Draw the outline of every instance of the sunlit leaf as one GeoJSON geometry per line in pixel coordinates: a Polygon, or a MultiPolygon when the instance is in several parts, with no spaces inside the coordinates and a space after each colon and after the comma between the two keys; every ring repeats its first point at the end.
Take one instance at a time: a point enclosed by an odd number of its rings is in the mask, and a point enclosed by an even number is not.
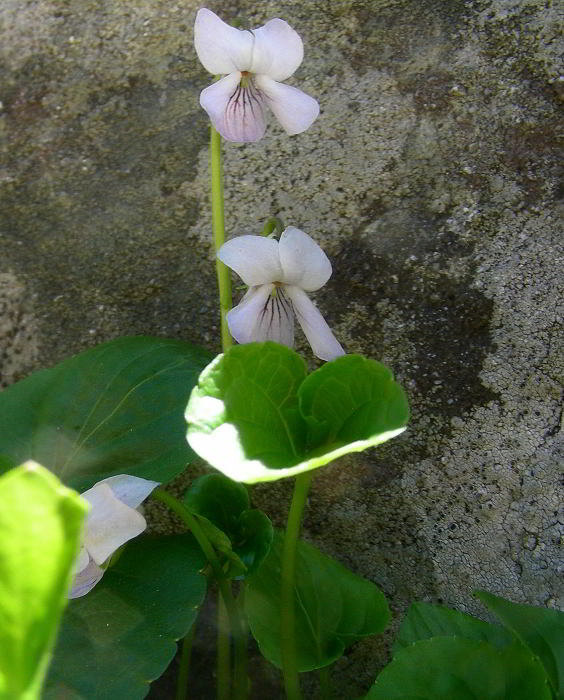
{"type": "Polygon", "coordinates": [[[89,505],[73,491],[64,487],[56,477],[36,463],[29,462],[10,471],[0,478],[0,698],[24,700],[39,698],[41,688],[72,579],[71,570],[79,548],[82,525],[89,505]]]}
{"type": "Polygon", "coordinates": [[[188,427],[187,438],[193,449],[211,465],[233,480],[251,483],[292,476],[320,467],[349,452],[360,451],[381,443],[403,432],[409,415],[407,400],[402,389],[393,379],[391,372],[378,362],[357,355],[346,355],[326,364],[306,377],[305,364],[298,354],[284,346],[268,342],[235,346],[216,358],[200,375],[198,386],[193,390],[186,412],[188,427]]]}

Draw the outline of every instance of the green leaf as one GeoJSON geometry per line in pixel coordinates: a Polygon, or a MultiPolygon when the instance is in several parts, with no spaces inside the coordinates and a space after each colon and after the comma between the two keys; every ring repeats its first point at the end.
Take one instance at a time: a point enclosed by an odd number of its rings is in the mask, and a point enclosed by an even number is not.
{"type": "Polygon", "coordinates": [[[502,627],[484,622],[464,613],[439,605],[418,602],[411,605],[401,625],[394,647],[394,651],[421,640],[439,636],[454,636],[481,641],[485,641],[500,649],[514,642],[514,637],[502,627]]]}
{"type": "Polygon", "coordinates": [[[74,700],[133,700],[145,697],[149,690],[149,682],[162,675],[177,651],[175,640],[186,635],[194,621],[206,592],[206,579],[200,572],[206,563],[198,545],[190,534],[161,537],[141,537],[129,543],[115,565],[106,571],[100,583],[84,597],[71,600],[64,616],[53,662],[49,671],[44,700],[59,700],[64,697],[74,700]]]}
{"type": "MultiPolygon", "coordinates": [[[[295,601],[297,658],[299,671],[308,671],[328,665],[341,656],[347,647],[364,636],[381,633],[388,624],[389,612],[385,597],[375,584],[355,575],[340,564],[305,542],[299,541],[297,554],[295,601]]],[[[263,654],[272,663],[281,668],[280,621],[284,612],[281,608],[281,558],[283,543],[283,535],[277,531],[269,554],[255,573],[246,579],[245,606],[250,628],[263,654]]]]}
{"type": "Polygon", "coordinates": [[[564,613],[556,610],[511,602],[505,599],[483,591],[477,591],[475,594],[502,622],[512,632],[540,659],[548,675],[550,682],[558,700],[564,700],[564,613]]]}
{"type": "Polygon", "coordinates": [[[244,573],[248,574],[255,570],[268,552],[273,538],[273,528],[270,520],[263,512],[255,509],[249,509],[249,496],[246,487],[220,474],[215,473],[202,476],[194,481],[190,488],[183,496],[183,503],[196,514],[214,546],[228,557],[236,567],[228,572],[230,576],[237,576],[244,573]]]}
{"type": "Polygon", "coordinates": [[[551,695],[542,665],[529,651],[518,642],[499,650],[486,642],[456,637],[434,637],[413,644],[397,652],[389,665],[382,670],[364,700],[551,700],[551,695]]]}
{"type": "Polygon", "coordinates": [[[182,341],[143,337],[127,337],[108,342],[64,361],[52,369],[40,371],[4,390],[0,395],[0,454],[17,462],[33,459],[43,464],[65,483],[80,491],[84,491],[98,481],[114,474],[124,473],[165,482],[181,472],[193,457],[184,437],[183,409],[198,374],[211,357],[207,352],[182,341]]]}
{"type": "Polygon", "coordinates": [[[0,478],[0,698],[24,700],[39,698],[41,687],[55,640],[56,633],[71,584],[73,564],[79,549],[82,524],[89,505],[73,491],[64,487],[56,477],[36,463],[29,462],[10,471],[0,478]]]}
{"type": "Polygon", "coordinates": [[[198,454],[214,467],[233,480],[252,483],[292,476],[320,467],[349,452],[360,451],[381,443],[403,432],[408,419],[408,404],[403,390],[394,382],[391,372],[378,362],[357,355],[346,355],[324,365],[306,378],[304,361],[293,350],[268,342],[235,346],[216,358],[200,375],[199,384],[192,392],[186,412],[188,442],[198,454]]]}

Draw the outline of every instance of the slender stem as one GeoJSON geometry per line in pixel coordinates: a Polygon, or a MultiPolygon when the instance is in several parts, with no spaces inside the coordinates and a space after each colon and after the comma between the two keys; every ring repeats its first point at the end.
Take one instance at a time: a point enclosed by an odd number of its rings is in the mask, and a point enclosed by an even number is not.
{"type": "Polygon", "coordinates": [[[182,644],[177,683],[176,700],[187,700],[188,696],[188,682],[190,669],[191,657],[193,643],[196,625],[196,621],[195,619],[188,633],[183,639],[182,644]]]}
{"type": "MultiPolygon", "coordinates": [[[[225,241],[224,202],[222,165],[221,158],[221,135],[211,125],[210,151],[212,219],[214,241],[214,246],[216,253],[225,241]]],[[[229,269],[216,257],[216,270],[218,283],[221,320],[221,331],[222,347],[224,352],[233,344],[227,323],[226,316],[232,305],[231,279],[229,269]]]]}
{"type": "Polygon", "coordinates": [[[248,632],[244,610],[244,593],[245,589],[243,585],[239,597],[235,600],[239,611],[239,619],[241,623],[242,633],[234,638],[234,655],[235,659],[234,666],[234,679],[235,693],[234,691],[235,700],[244,700],[247,698],[249,686],[248,682],[247,665],[248,658],[247,651],[248,632]]]}
{"type": "Polygon", "coordinates": [[[295,636],[295,578],[297,545],[300,532],[302,514],[307,498],[307,494],[313,478],[313,472],[308,472],[296,478],[283,547],[281,582],[281,646],[284,681],[287,700],[301,700],[299,680],[295,636]]]}
{"type": "MultiPolygon", "coordinates": [[[[212,545],[197,520],[187,507],[162,488],[157,488],[152,493],[152,497],[164,503],[179,516],[191,531],[205,555],[211,567],[219,588],[221,596],[226,608],[232,634],[236,644],[246,644],[247,632],[229,582],[225,577],[219,560],[212,545]]],[[[235,669],[235,681],[234,696],[236,700],[244,700],[247,696],[247,679],[242,677],[235,669]]]]}
{"type": "Polygon", "coordinates": [[[320,694],[321,700],[332,700],[333,695],[332,692],[330,680],[330,666],[326,666],[319,669],[320,694]]]}
{"type": "Polygon", "coordinates": [[[217,700],[229,700],[230,696],[230,648],[229,625],[227,610],[225,604],[221,595],[218,598],[218,627],[217,670],[217,700]]]}

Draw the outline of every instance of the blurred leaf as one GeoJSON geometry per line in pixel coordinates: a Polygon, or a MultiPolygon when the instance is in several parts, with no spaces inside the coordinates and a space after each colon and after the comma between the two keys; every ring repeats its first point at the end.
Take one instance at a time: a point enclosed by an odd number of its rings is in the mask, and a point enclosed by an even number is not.
{"type": "Polygon", "coordinates": [[[227,575],[236,576],[253,572],[268,552],[272,541],[273,531],[271,521],[263,512],[255,509],[249,509],[249,497],[246,487],[220,474],[209,474],[196,479],[183,497],[184,504],[196,514],[214,546],[231,560],[232,568],[227,575]]]}
{"type": "Polygon", "coordinates": [[[36,463],[28,462],[0,477],[0,698],[24,700],[39,699],[41,688],[72,579],[71,569],[79,549],[82,524],[89,505],[73,491],[64,487],[56,477],[36,463]]]}
{"type": "Polygon", "coordinates": [[[394,647],[394,652],[399,649],[421,640],[439,636],[454,636],[481,641],[485,641],[500,649],[514,642],[514,637],[502,627],[484,622],[464,613],[439,605],[418,602],[411,605],[401,625],[394,647]]]}
{"type": "Polygon", "coordinates": [[[325,364],[306,378],[304,361],[292,349],[270,342],[234,346],[214,360],[200,375],[198,386],[192,392],[186,412],[188,442],[202,458],[231,479],[251,483],[274,480],[299,474],[320,467],[349,452],[360,451],[381,443],[403,432],[408,419],[408,405],[403,389],[394,382],[391,372],[378,362],[357,355],[345,355],[325,364]]]}
{"type": "Polygon", "coordinates": [[[552,700],[547,679],[541,664],[527,649],[517,642],[500,650],[486,642],[456,637],[433,637],[413,644],[398,651],[391,662],[380,673],[364,700],[552,700]]]}
{"type": "MultiPolygon", "coordinates": [[[[340,657],[348,646],[365,636],[381,633],[386,627],[389,619],[389,612],[385,597],[375,584],[354,574],[337,562],[301,540],[297,551],[295,601],[297,658],[299,671],[308,671],[328,665],[340,657]]],[[[283,545],[283,534],[276,532],[269,554],[255,573],[246,579],[245,598],[245,607],[251,631],[265,657],[276,666],[281,667],[280,622],[283,612],[281,608],[281,557],[283,545]]]]}
{"type": "Polygon", "coordinates": [[[64,616],[54,658],[49,672],[44,696],[44,700],[60,700],[65,697],[74,700],[134,700],[145,697],[149,690],[149,682],[161,676],[176,653],[176,640],[186,635],[195,619],[206,592],[206,579],[200,572],[205,565],[203,554],[191,534],[160,537],[141,537],[130,542],[115,565],[106,571],[100,583],[84,597],[71,600],[64,616]]]}
{"type": "Polygon", "coordinates": [[[207,352],[182,341],[145,337],[125,337],[101,345],[68,359],[51,369],[38,372],[0,392],[0,452],[6,459],[20,462],[32,458],[42,463],[66,484],[82,492],[103,478],[121,473],[167,482],[183,470],[194,457],[185,440],[185,428],[182,416],[187,399],[199,373],[211,357],[207,352]]]}
{"type": "Polygon", "coordinates": [[[502,598],[483,591],[476,591],[475,596],[483,602],[502,622],[513,633],[538,657],[543,664],[552,686],[558,700],[564,700],[564,613],[556,610],[534,606],[514,603],[502,598]]]}

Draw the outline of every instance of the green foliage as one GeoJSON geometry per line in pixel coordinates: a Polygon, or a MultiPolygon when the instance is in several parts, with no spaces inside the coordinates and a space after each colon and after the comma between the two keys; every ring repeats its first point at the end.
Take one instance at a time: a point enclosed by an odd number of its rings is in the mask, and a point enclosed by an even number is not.
{"type": "Polygon", "coordinates": [[[483,591],[474,593],[503,623],[532,652],[540,659],[546,671],[557,700],[564,700],[564,613],[556,610],[528,605],[514,603],[483,591]]]}
{"type": "Polygon", "coordinates": [[[82,492],[103,478],[120,473],[166,482],[182,471],[194,456],[185,441],[182,412],[200,371],[211,358],[207,352],[181,341],[144,337],[125,337],[103,344],[64,361],[52,369],[39,371],[0,393],[0,470],[10,463],[33,459],[45,465],[68,485],[82,492]]]}
{"type": "Polygon", "coordinates": [[[418,602],[411,605],[401,625],[394,647],[394,651],[407,647],[415,642],[439,636],[453,636],[480,641],[488,642],[500,650],[514,641],[512,635],[502,627],[484,622],[464,613],[439,605],[418,602]]]}
{"type": "Polygon", "coordinates": [[[199,455],[231,479],[251,483],[274,480],[299,474],[324,465],[349,452],[360,451],[381,443],[403,432],[408,418],[408,405],[403,389],[394,382],[391,372],[376,361],[354,355],[342,356],[306,376],[305,362],[293,350],[277,344],[268,342],[235,346],[216,358],[200,375],[198,386],[193,390],[186,412],[189,443],[199,455]]]}
{"type": "Polygon", "coordinates": [[[191,534],[162,537],[142,537],[130,542],[116,564],[107,571],[99,584],[85,596],[71,601],[65,613],[53,661],[49,672],[44,696],[45,700],[59,700],[64,697],[76,700],[132,700],[145,697],[149,690],[149,682],[162,674],[176,653],[175,640],[186,635],[194,621],[206,592],[206,580],[201,571],[206,563],[201,551],[191,534]]]}
{"type": "Polygon", "coordinates": [[[0,478],[0,697],[4,700],[32,700],[40,696],[41,687],[50,657],[61,615],[66,604],[71,582],[71,569],[79,549],[82,524],[89,505],[74,492],[64,487],[57,478],[36,463],[29,462],[10,471],[0,478]]]}
{"type": "Polygon", "coordinates": [[[487,642],[457,637],[443,637],[439,636],[419,641],[398,651],[389,665],[380,673],[374,685],[366,696],[367,700],[550,700],[551,695],[542,665],[527,649],[517,642],[500,650],[487,642]]]}
{"type": "MultiPolygon", "coordinates": [[[[295,597],[296,629],[296,644],[298,667],[300,671],[307,671],[328,665],[340,657],[348,646],[365,636],[381,633],[387,625],[389,618],[388,606],[384,596],[374,583],[357,576],[329,557],[305,542],[299,542],[297,551],[295,597]]],[[[255,573],[246,579],[245,596],[245,607],[250,628],[263,654],[272,663],[281,668],[280,621],[285,612],[281,607],[281,559],[283,544],[283,535],[277,532],[269,554],[255,573]]]]}
{"type": "Polygon", "coordinates": [[[249,508],[250,503],[247,488],[220,474],[208,474],[195,480],[183,498],[183,502],[193,513],[197,514],[201,525],[214,546],[230,560],[231,567],[229,574],[233,576],[252,573],[268,553],[273,537],[273,528],[270,520],[262,511],[249,508]]]}

